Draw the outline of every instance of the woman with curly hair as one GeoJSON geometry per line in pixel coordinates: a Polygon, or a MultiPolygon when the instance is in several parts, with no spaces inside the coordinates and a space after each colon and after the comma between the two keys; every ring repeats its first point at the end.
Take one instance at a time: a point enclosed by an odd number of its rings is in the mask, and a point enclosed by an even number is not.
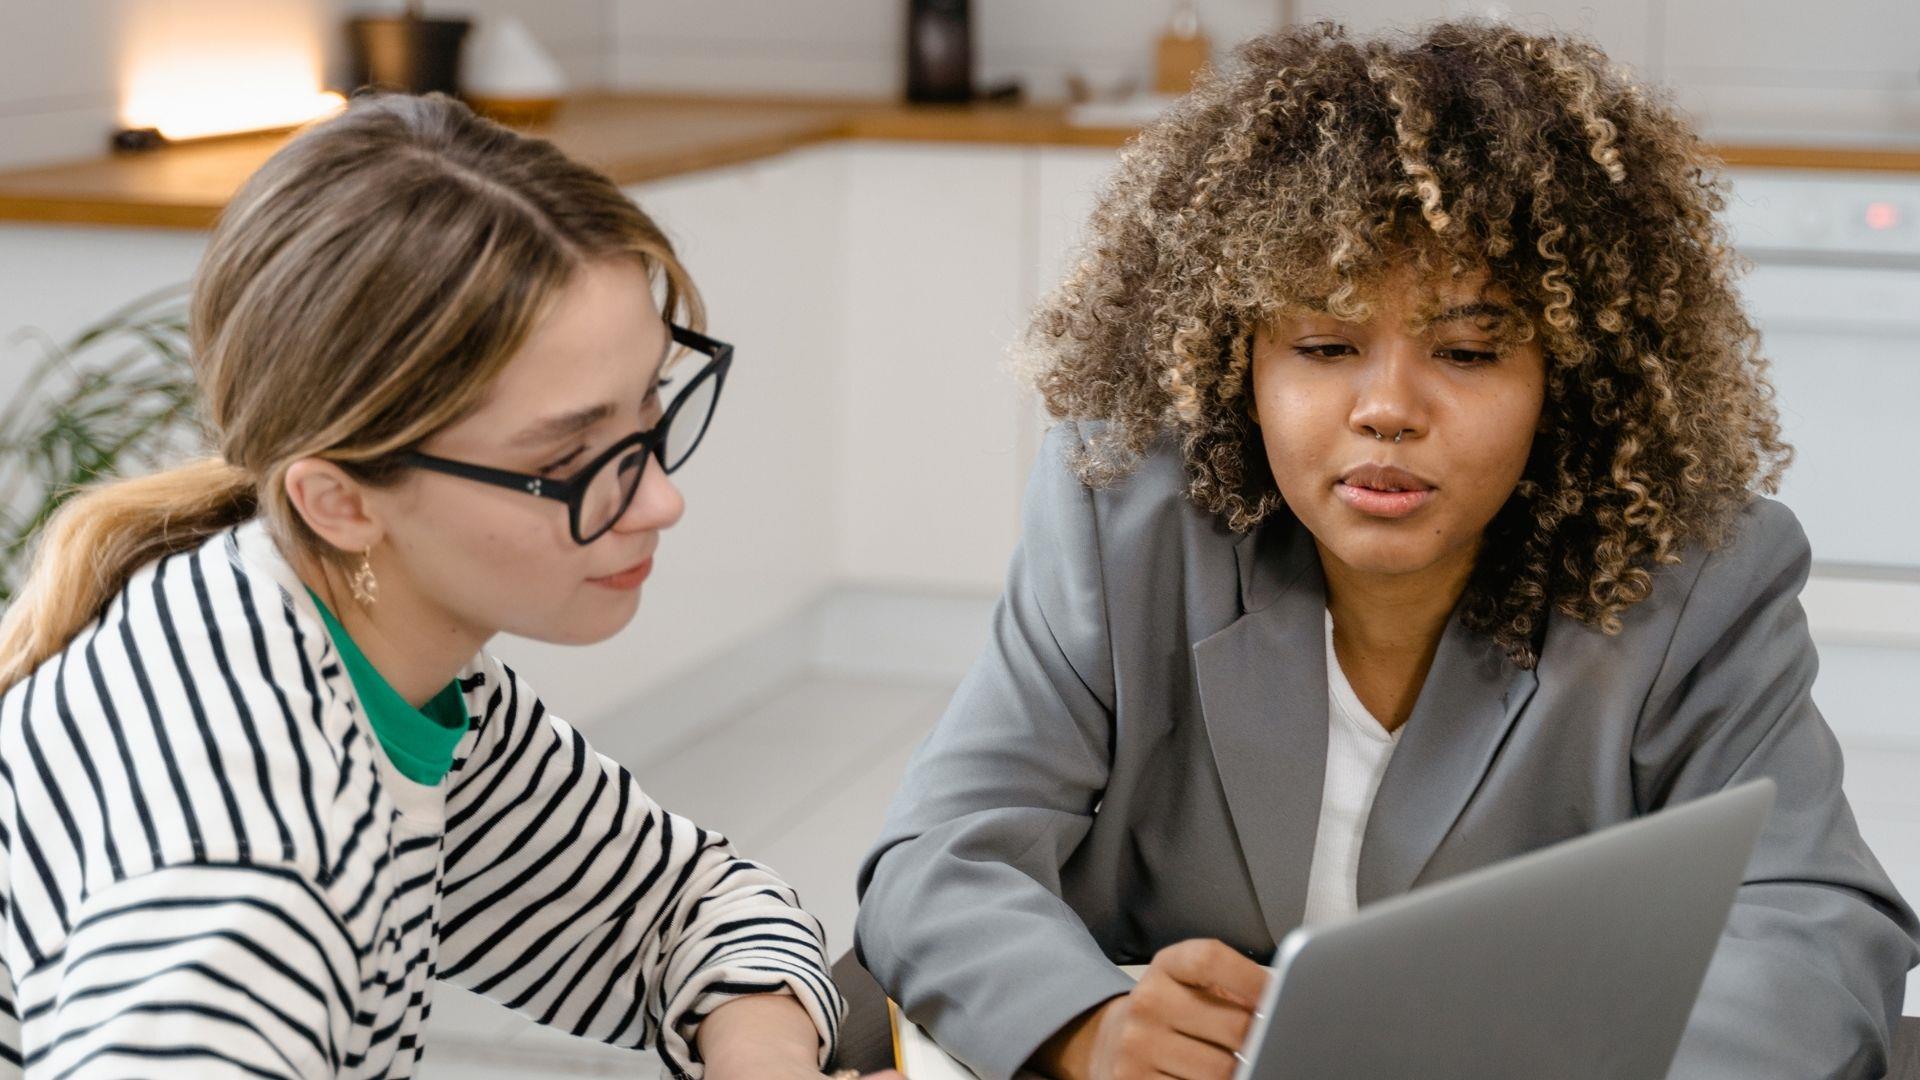
{"type": "Polygon", "coordinates": [[[1583,43],[1495,26],[1446,23],[1410,40],[1355,40],[1327,25],[1262,39],[1130,146],[1092,221],[1085,258],[1036,314],[1026,351],[1055,426],[1034,469],[1023,533],[984,654],[911,766],[863,874],[857,948],[884,989],[984,1078],[1035,1066],[1060,1077],[1228,1077],[1266,974],[1257,963],[1293,927],[1764,775],[1779,793],[1675,1060],[1674,1077],[1879,1076],[1915,949],[1916,921],[1863,843],[1841,790],[1841,752],[1809,695],[1817,660],[1799,602],[1810,550],[1792,512],[1768,498],[1786,461],[1754,328],[1741,309],[1719,211],[1725,183],[1687,123],[1583,43]],[[1114,965],[1152,961],[1137,985],[1114,965]]]}

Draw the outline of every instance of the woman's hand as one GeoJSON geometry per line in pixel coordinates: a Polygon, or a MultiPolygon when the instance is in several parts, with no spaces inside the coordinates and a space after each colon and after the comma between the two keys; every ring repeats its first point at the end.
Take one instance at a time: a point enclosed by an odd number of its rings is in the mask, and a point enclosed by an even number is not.
{"type": "MultiPolygon", "coordinates": [[[[824,1074],[810,1065],[776,1065],[765,1068],[748,1071],[731,1070],[724,1072],[710,1065],[705,1074],[706,1080],[834,1080],[844,1074],[824,1074]]],[[[907,1080],[899,1072],[888,1070],[880,1073],[866,1074],[865,1080],[907,1080]]],[[[850,1069],[845,1075],[850,1076],[855,1075],[850,1069]]]]}
{"type": "Polygon", "coordinates": [[[1193,939],[1162,949],[1131,992],[1107,1001],[1061,1031],[1036,1055],[1033,1063],[1062,1080],[1125,1080],[1169,1076],[1201,1080],[1230,1080],[1238,1064],[1234,1055],[1244,1042],[1267,984],[1268,970],[1220,941],[1193,939]]]}

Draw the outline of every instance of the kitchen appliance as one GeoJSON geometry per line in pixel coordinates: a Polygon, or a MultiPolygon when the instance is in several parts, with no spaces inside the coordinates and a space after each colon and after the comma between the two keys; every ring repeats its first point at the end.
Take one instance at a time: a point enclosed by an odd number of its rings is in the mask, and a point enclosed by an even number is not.
{"type": "Polygon", "coordinates": [[[494,17],[484,21],[467,46],[463,81],[466,100],[481,114],[513,126],[530,126],[548,122],[557,110],[566,87],[564,70],[520,19],[509,15],[494,17]]]}
{"type": "Polygon", "coordinates": [[[1763,334],[1786,437],[1797,449],[1779,495],[1799,516],[1812,544],[1816,565],[1872,575],[1920,578],[1920,501],[1904,491],[1908,481],[1891,473],[1915,465],[1914,423],[1920,408],[1920,178],[1755,170],[1737,173],[1728,215],[1738,250],[1754,264],[1742,290],[1763,334]]]}
{"type": "MultiPolygon", "coordinates": [[[[1726,215],[1738,250],[1753,266],[1742,287],[1750,314],[1760,329],[1785,437],[1797,452],[1778,493],[1807,531],[1813,563],[1801,598],[1821,660],[1812,696],[1840,742],[1845,760],[1844,787],[1864,837],[1906,899],[1920,901],[1920,733],[1914,723],[1915,687],[1920,684],[1920,501],[1911,494],[1913,470],[1920,457],[1914,422],[1920,415],[1920,175],[1744,169],[1732,172],[1733,189],[1726,215]]],[[[1920,971],[1909,976],[1905,1011],[1920,1014],[1920,971]]]]}
{"type": "Polygon", "coordinates": [[[966,102],[973,98],[973,51],[970,0],[909,0],[907,31],[907,99],[912,102],[966,102]]]}

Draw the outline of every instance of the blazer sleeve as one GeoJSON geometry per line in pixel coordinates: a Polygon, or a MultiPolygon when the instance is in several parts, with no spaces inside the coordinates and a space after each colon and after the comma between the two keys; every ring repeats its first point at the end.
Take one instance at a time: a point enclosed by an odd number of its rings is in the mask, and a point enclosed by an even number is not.
{"type": "Polygon", "coordinates": [[[1067,466],[1078,431],[1061,424],[1045,440],[1025,497],[1022,533],[984,650],[934,730],[910,763],[877,843],[860,869],[856,950],[882,987],[950,1052],[988,1080],[1010,1077],[1049,1036],[1091,1006],[1130,989],[1133,982],[1110,962],[1061,894],[1060,869],[1087,833],[1109,773],[1114,683],[1105,625],[1098,528],[1092,497],[1067,466]]]}
{"type": "Polygon", "coordinates": [[[737,996],[762,993],[793,994],[819,1032],[818,1059],[824,1066],[834,1046],[844,1005],[829,976],[821,924],[801,908],[796,894],[767,868],[738,856],[725,837],[659,807],[624,767],[594,752],[576,730],[550,714],[507,666],[489,660],[486,672],[495,692],[467,753],[457,766],[448,800],[440,931],[440,977],[572,1034],[632,1048],[655,1046],[674,1077],[699,1077],[703,1072],[694,1036],[702,1018],[737,996]]]}
{"type": "Polygon", "coordinates": [[[1916,960],[1916,918],[1864,843],[1842,790],[1842,751],[1810,695],[1818,660],[1798,596],[1807,578],[1811,551],[1796,518],[1778,502],[1755,499],[1729,542],[1705,557],[1639,721],[1633,753],[1636,799],[1644,810],[1693,799],[1758,776],[1772,777],[1778,791],[1672,1067],[1673,1080],[1740,1080],[1878,1077],[1888,1068],[1890,1029],[1901,1013],[1905,976],[1916,960]]]}

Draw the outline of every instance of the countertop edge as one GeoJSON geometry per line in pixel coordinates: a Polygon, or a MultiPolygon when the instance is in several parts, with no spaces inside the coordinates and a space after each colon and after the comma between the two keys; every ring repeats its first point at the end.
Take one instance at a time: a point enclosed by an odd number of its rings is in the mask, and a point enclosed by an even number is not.
{"type": "MultiPolygon", "coordinates": [[[[628,153],[593,162],[618,184],[632,185],[747,164],[808,147],[845,140],[1120,148],[1138,132],[1132,127],[1078,127],[1067,122],[1061,106],[917,107],[885,102],[805,102],[741,99],[606,95],[590,100],[601,110],[629,100],[635,107],[717,109],[749,115],[758,107],[767,111],[770,130],[728,136],[668,151],[628,153]],[[787,120],[781,113],[798,105],[804,109],[787,120]]],[[[111,157],[91,161],[33,167],[0,174],[0,222],[203,230],[213,226],[227,200],[74,194],[58,190],[61,175],[115,167],[111,157]]],[[[1728,167],[1911,174],[1920,180],[1920,149],[1823,146],[1741,142],[1709,145],[1728,167]]],[[[537,127],[528,133],[546,135],[537,127]]]]}

